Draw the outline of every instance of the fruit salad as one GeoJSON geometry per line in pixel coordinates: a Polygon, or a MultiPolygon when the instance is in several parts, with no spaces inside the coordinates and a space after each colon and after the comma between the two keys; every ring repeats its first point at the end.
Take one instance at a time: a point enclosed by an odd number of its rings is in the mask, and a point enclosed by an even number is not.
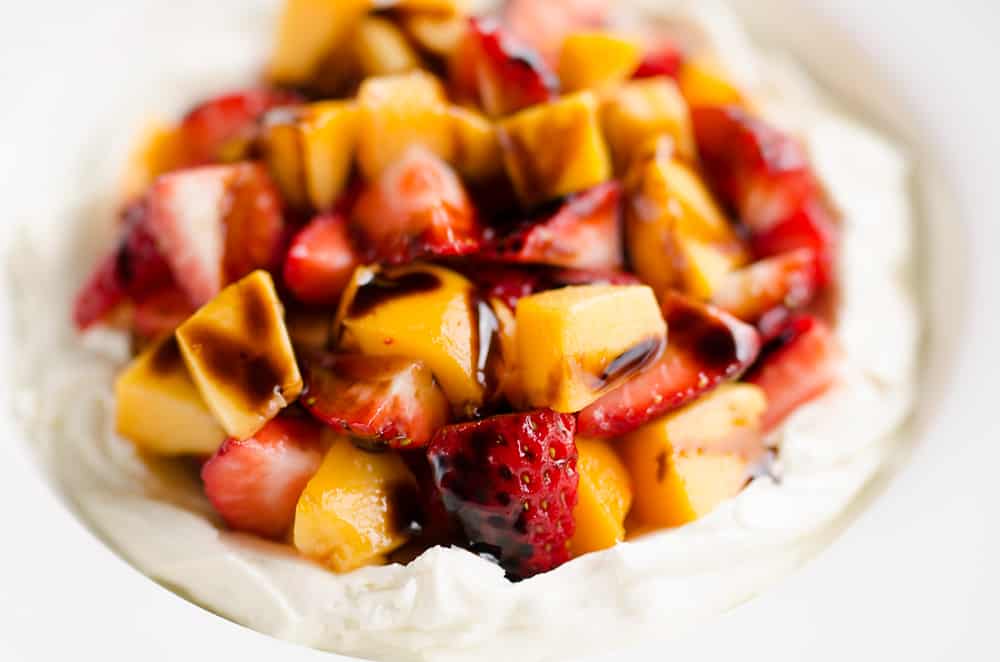
{"type": "Polygon", "coordinates": [[[117,240],[83,282],[71,314],[81,333],[101,325],[130,333],[135,354],[115,384],[117,432],[143,452],[198,463],[204,494],[229,529],[277,541],[341,574],[368,565],[407,561],[436,545],[463,547],[500,565],[510,579],[524,579],[634,537],[697,520],[774,468],[781,451],[772,434],[794,410],[825,392],[837,379],[841,351],[834,336],[840,222],[801,142],[775,124],[714,64],[686,52],[683,42],[656,31],[616,26],[604,2],[563,3],[575,9],[554,17],[529,0],[509,2],[490,15],[467,15],[455,0],[288,0],[265,75],[251,88],[222,91],[143,139],[123,194],[117,240]]]}

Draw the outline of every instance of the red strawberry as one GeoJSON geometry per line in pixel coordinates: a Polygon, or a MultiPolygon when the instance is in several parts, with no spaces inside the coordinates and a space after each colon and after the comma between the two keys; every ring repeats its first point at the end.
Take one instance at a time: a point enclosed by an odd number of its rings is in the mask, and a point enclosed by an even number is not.
{"type": "Polygon", "coordinates": [[[298,499],[309,480],[318,469],[323,457],[320,427],[312,421],[279,415],[253,436],[245,440],[227,439],[213,456],[203,465],[201,473],[206,495],[228,526],[234,529],[276,539],[282,537],[292,524],[298,499]]]}
{"type": "Polygon", "coordinates": [[[611,5],[607,0],[547,0],[543,2],[536,0],[510,0],[506,5],[503,18],[517,37],[541,53],[548,63],[556,64],[560,47],[564,39],[573,32],[598,29],[606,25],[611,5]]]}
{"type": "Polygon", "coordinates": [[[164,333],[173,331],[191,315],[195,312],[195,308],[190,302],[186,294],[172,283],[167,286],[150,294],[138,297],[134,301],[132,324],[135,331],[146,338],[154,338],[164,333]]]}
{"type": "Polygon", "coordinates": [[[426,446],[435,431],[449,421],[450,407],[429,369],[421,362],[399,357],[385,357],[350,355],[314,355],[303,357],[306,388],[301,399],[302,404],[319,420],[358,439],[393,448],[408,448],[426,446]]]}
{"type": "Polygon", "coordinates": [[[340,214],[330,213],[318,216],[296,234],[292,241],[285,260],[283,276],[285,284],[296,298],[305,303],[320,305],[332,305],[336,303],[355,269],[363,260],[354,247],[349,235],[347,218],[340,214]]]}
{"type": "Polygon", "coordinates": [[[353,209],[352,222],[372,259],[392,264],[406,263],[419,257],[461,255],[478,251],[481,233],[474,209],[456,173],[438,157],[421,147],[414,147],[362,191],[353,209]]]}
{"type": "Polygon", "coordinates": [[[401,456],[416,479],[421,514],[418,521],[420,527],[419,542],[426,544],[451,544],[461,539],[460,525],[451,513],[445,508],[441,493],[436,486],[432,468],[425,449],[401,452],[401,456]]]}
{"type": "Polygon", "coordinates": [[[761,387],[766,392],[767,404],[763,424],[765,430],[772,430],[797,408],[825,392],[835,381],[841,350],[836,338],[827,325],[815,317],[804,315],[793,320],[786,325],[779,336],[766,347],[761,359],[747,377],[747,381],[761,387]]]}
{"type": "Polygon", "coordinates": [[[613,180],[569,197],[550,215],[523,224],[507,235],[494,241],[486,252],[487,256],[504,261],[546,264],[568,267],[598,269],[620,269],[624,261],[622,239],[621,206],[622,186],[613,180]]]}
{"type": "Polygon", "coordinates": [[[599,284],[620,285],[629,285],[640,284],[640,280],[630,273],[611,270],[562,268],[539,265],[511,265],[500,263],[484,263],[479,261],[466,265],[456,265],[458,269],[477,284],[484,297],[500,299],[513,310],[519,299],[537,292],[575,285],[599,284]]]}
{"type": "Polygon", "coordinates": [[[644,55],[633,75],[636,79],[664,76],[676,78],[679,73],[683,60],[683,55],[679,48],[671,41],[659,39],[644,55]]]}
{"type": "Polygon", "coordinates": [[[224,217],[225,231],[224,264],[226,282],[234,282],[258,268],[274,270],[280,266],[286,241],[286,228],[282,210],[282,201],[279,191],[267,171],[259,165],[245,163],[235,166],[233,177],[229,184],[229,204],[224,217]]]}
{"type": "Polygon", "coordinates": [[[227,150],[239,157],[244,147],[252,141],[256,134],[258,120],[266,112],[274,107],[297,104],[302,100],[299,96],[289,92],[264,88],[233,92],[204,102],[190,111],[182,120],[181,131],[187,157],[191,165],[211,164],[225,159],[227,150]]]}
{"type": "Polygon", "coordinates": [[[446,508],[458,519],[473,550],[493,556],[513,577],[525,578],[556,567],[568,560],[567,542],[576,530],[573,512],[577,499],[578,476],[576,472],[577,452],[574,440],[573,416],[545,410],[538,411],[510,414],[444,427],[435,436],[428,450],[436,482],[446,508]]]}
{"type": "Polygon", "coordinates": [[[682,406],[727,380],[736,379],[753,363],[760,351],[760,337],[754,328],[715,308],[674,295],[663,306],[668,328],[668,343],[663,355],[659,360],[621,386],[602,397],[578,414],[578,431],[583,436],[614,437],[634,430],[651,420],[682,406]]]}

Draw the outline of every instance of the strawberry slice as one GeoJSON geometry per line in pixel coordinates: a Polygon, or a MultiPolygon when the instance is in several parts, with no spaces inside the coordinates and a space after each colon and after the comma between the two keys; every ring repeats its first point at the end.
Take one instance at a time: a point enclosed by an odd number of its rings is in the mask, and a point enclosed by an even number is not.
{"type": "Polygon", "coordinates": [[[559,414],[546,409],[531,412],[510,414],[444,427],[435,436],[428,449],[436,483],[445,506],[460,522],[472,550],[493,557],[514,577],[523,578],[552,569],[568,560],[567,543],[575,531],[573,512],[577,499],[578,476],[576,469],[578,455],[574,440],[574,421],[572,415],[559,414]]]}
{"type": "Polygon", "coordinates": [[[370,259],[392,264],[406,263],[420,257],[462,255],[478,251],[481,240],[481,232],[475,211],[456,173],[442,160],[422,147],[414,147],[361,192],[352,211],[353,226],[360,236],[362,245],[370,259]]]}
{"type": "Polygon", "coordinates": [[[132,316],[132,322],[133,330],[143,337],[151,339],[172,331],[193,314],[196,310],[185,293],[175,284],[171,283],[165,287],[152,293],[135,298],[132,316]]]}
{"type": "Polygon", "coordinates": [[[279,540],[289,529],[293,521],[297,502],[306,484],[319,468],[324,453],[320,426],[309,420],[281,415],[272,420],[253,436],[245,440],[227,439],[213,456],[203,465],[201,473],[206,495],[229,528],[279,540]]]}
{"type": "Polygon", "coordinates": [[[282,200],[278,189],[266,169],[256,164],[244,163],[235,166],[229,189],[228,207],[224,216],[225,243],[224,250],[224,275],[226,283],[236,281],[258,268],[275,271],[280,267],[286,243],[286,226],[283,215],[282,200]]]}
{"type": "Polygon", "coordinates": [[[757,385],[765,391],[767,398],[767,408],[764,415],[763,426],[765,431],[772,430],[782,422],[796,409],[807,402],[823,394],[836,380],[837,370],[842,353],[836,338],[828,326],[814,316],[802,315],[790,321],[777,338],[766,346],[759,362],[747,376],[747,381],[757,385]]]}
{"type": "Polygon", "coordinates": [[[682,406],[726,381],[737,379],[756,359],[760,351],[760,338],[755,328],[710,305],[704,305],[674,294],[664,303],[664,313],[668,328],[668,344],[660,359],[621,386],[602,397],[578,414],[578,430],[581,435],[607,438],[623,435],[668,412],[682,406]]]}
{"type": "Polygon", "coordinates": [[[635,79],[649,78],[663,76],[674,78],[678,76],[683,60],[683,54],[673,41],[662,38],[658,38],[655,43],[648,46],[639,65],[633,75],[635,79]]]}
{"type": "Polygon", "coordinates": [[[566,267],[589,269],[620,269],[624,263],[621,212],[622,186],[617,182],[611,181],[573,195],[562,202],[554,213],[519,225],[514,231],[492,241],[484,252],[485,256],[502,261],[547,264],[566,267]]]}
{"type": "Polygon", "coordinates": [[[266,88],[258,88],[232,92],[203,102],[186,114],[181,123],[181,133],[188,162],[192,165],[202,165],[241,158],[246,148],[256,137],[259,118],[272,108],[300,103],[303,99],[294,93],[266,88]]]}
{"type": "Polygon", "coordinates": [[[449,403],[436,383],[430,370],[421,362],[404,358],[349,355],[313,355],[303,358],[306,388],[300,400],[313,416],[328,425],[374,445],[399,449],[426,446],[435,431],[448,422],[450,411],[449,403]]]}
{"type": "Polygon", "coordinates": [[[344,214],[328,213],[316,217],[296,234],[292,241],[285,260],[283,275],[285,284],[296,298],[304,303],[320,305],[332,305],[336,303],[347,284],[355,268],[362,263],[362,256],[356,251],[349,235],[348,223],[344,214]]]}
{"type": "Polygon", "coordinates": [[[606,25],[611,7],[609,0],[547,0],[543,2],[536,0],[510,0],[506,5],[503,16],[504,21],[518,38],[539,52],[550,65],[556,65],[563,40],[573,32],[602,29],[606,25]]]}

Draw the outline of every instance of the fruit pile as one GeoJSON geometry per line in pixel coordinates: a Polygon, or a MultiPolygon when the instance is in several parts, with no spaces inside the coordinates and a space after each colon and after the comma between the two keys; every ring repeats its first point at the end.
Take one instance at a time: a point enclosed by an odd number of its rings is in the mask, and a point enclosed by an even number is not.
{"type": "Polygon", "coordinates": [[[834,379],[838,350],[825,316],[835,278],[837,221],[800,143],[757,116],[753,104],[707,61],[686,53],[659,35],[614,33],[599,2],[509,2],[497,17],[465,17],[452,0],[288,0],[267,79],[257,87],[212,98],[149,136],[135,161],[116,244],[81,287],[73,314],[81,331],[98,324],[128,329],[138,353],[116,382],[118,432],[145,452],[201,458],[204,491],[228,527],[289,543],[338,572],[409,557],[434,544],[460,545],[499,563],[513,579],[528,577],[638,533],[691,522],[742,490],[769,452],[764,439],[794,408],[821,393],[834,379]]]}

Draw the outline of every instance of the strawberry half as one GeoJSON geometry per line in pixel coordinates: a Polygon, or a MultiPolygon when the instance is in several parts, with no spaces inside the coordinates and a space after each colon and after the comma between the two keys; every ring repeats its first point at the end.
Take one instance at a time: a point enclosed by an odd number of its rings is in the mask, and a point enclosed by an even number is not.
{"type": "Polygon", "coordinates": [[[283,272],[284,282],[294,296],[304,303],[320,305],[332,305],[336,303],[347,284],[354,270],[362,261],[362,257],[355,248],[349,235],[348,221],[343,214],[327,213],[316,217],[298,232],[292,240],[285,260],[283,272]]]}
{"type": "Polygon", "coordinates": [[[233,92],[205,101],[187,113],[183,119],[180,128],[187,159],[191,165],[203,165],[242,158],[246,148],[256,137],[259,119],[269,110],[275,107],[298,104],[302,99],[294,93],[266,88],[258,88],[233,92]]]}
{"type": "Polygon", "coordinates": [[[575,530],[573,512],[577,499],[578,476],[576,467],[578,456],[574,440],[573,416],[545,410],[538,411],[510,414],[444,427],[435,436],[428,449],[436,483],[446,508],[458,519],[473,550],[494,557],[513,577],[524,578],[555,568],[569,559],[567,543],[575,530]]]}
{"type": "Polygon", "coordinates": [[[655,43],[648,46],[639,65],[633,74],[633,78],[638,79],[665,76],[674,78],[678,76],[683,60],[683,54],[673,41],[662,38],[658,38],[655,43]]]}
{"type": "Polygon", "coordinates": [[[484,255],[495,260],[524,263],[534,263],[585,269],[620,269],[624,263],[621,211],[622,186],[613,180],[569,197],[552,213],[520,225],[512,232],[489,243],[484,255]]]}
{"type": "Polygon", "coordinates": [[[164,333],[171,332],[193,314],[196,310],[185,293],[172,282],[169,285],[149,294],[137,297],[133,301],[132,326],[134,331],[145,338],[155,338],[164,333]]]}
{"type": "Polygon", "coordinates": [[[747,381],[757,385],[765,391],[767,398],[767,406],[763,422],[763,430],[772,430],[797,408],[824,393],[836,380],[839,361],[842,355],[839,344],[828,326],[814,316],[804,315],[791,320],[776,339],[767,345],[760,361],[747,376],[747,381]]]}
{"type": "Polygon", "coordinates": [[[297,502],[306,484],[319,468],[324,453],[320,426],[307,419],[297,419],[282,415],[268,423],[253,436],[245,440],[227,439],[213,456],[203,465],[201,473],[206,495],[230,528],[278,540],[287,532],[293,521],[297,502]]]}
{"type": "Polygon", "coordinates": [[[421,362],[399,357],[386,357],[351,355],[313,355],[302,358],[306,386],[300,401],[315,418],[360,440],[395,449],[425,447],[436,430],[448,422],[450,415],[450,406],[429,369],[421,362]]]}
{"type": "Polygon", "coordinates": [[[578,414],[578,430],[581,435],[607,438],[626,434],[650,421],[684,405],[726,381],[737,379],[756,359],[760,351],[760,338],[755,328],[711,306],[698,303],[675,294],[664,303],[664,314],[668,328],[668,343],[661,358],[642,372],[584,409],[578,414]]]}
{"type": "Polygon", "coordinates": [[[370,259],[391,264],[405,263],[421,257],[462,255],[478,251],[481,240],[481,232],[475,211],[456,173],[442,160],[422,147],[414,147],[362,191],[352,211],[352,222],[370,259]]]}

